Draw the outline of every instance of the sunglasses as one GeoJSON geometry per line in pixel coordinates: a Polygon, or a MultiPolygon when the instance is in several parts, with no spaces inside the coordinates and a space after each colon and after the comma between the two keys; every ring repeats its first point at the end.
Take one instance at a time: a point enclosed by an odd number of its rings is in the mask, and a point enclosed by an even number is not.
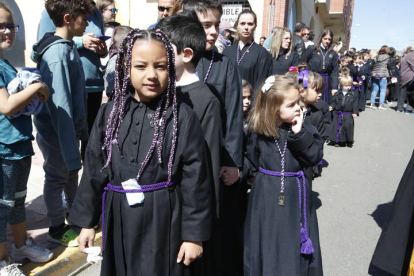
{"type": "Polygon", "coordinates": [[[114,8],[110,9],[104,9],[110,11],[112,13],[117,13],[118,11],[118,9],[114,8]]]}
{"type": "Polygon", "coordinates": [[[1,25],[0,23],[0,33],[2,33],[6,32],[7,28],[11,33],[17,33],[19,29],[19,25],[9,24],[11,25],[1,25]]]}
{"type": "Polygon", "coordinates": [[[303,36],[309,36],[311,34],[309,33],[304,33],[303,36]]]}
{"type": "Polygon", "coordinates": [[[164,12],[166,9],[168,13],[172,7],[168,7],[158,6],[158,11],[163,12],[164,12]]]}

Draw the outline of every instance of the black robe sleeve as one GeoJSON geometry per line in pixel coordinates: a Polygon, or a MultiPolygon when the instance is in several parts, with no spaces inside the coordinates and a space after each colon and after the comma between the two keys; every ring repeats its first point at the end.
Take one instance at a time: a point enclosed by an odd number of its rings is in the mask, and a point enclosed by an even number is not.
{"type": "Polygon", "coordinates": [[[228,60],[227,72],[222,72],[226,74],[226,89],[224,101],[225,103],[226,121],[224,145],[222,156],[222,166],[235,167],[243,168],[243,155],[242,151],[243,139],[243,113],[241,81],[240,75],[236,63],[231,60],[228,60]]]}
{"type": "Polygon", "coordinates": [[[287,144],[289,149],[298,161],[305,167],[317,165],[322,159],[323,155],[323,142],[317,130],[314,126],[310,125],[303,125],[301,130],[297,134],[291,133],[288,137],[288,142],[287,144]]]}
{"type": "Polygon", "coordinates": [[[76,195],[75,199],[70,211],[69,220],[73,222],[76,225],[83,228],[91,228],[95,226],[99,223],[102,207],[102,195],[104,191],[104,187],[108,184],[110,179],[109,168],[103,169],[106,159],[102,147],[105,136],[106,123],[105,110],[110,107],[111,104],[105,104],[100,108],[91,132],[88,145],[86,149],[83,173],[76,195]]]}
{"type": "Polygon", "coordinates": [[[247,141],[245,158],[243,172],[242,177],[243,175],[243,179],[247,179],[255,176],[259,169],[259,161],[260,151],[257,142],[258,134],[252,132],[247,141]]]}
{"type": "Polygon", "coordinates": [[[257,66],[258,70],[258,75],[255,87],[254,88],[255,93],[259,88],[271,74],[272,66],[272,58],[269,53],[265,50],[261,51],[258,58],[259,62],[257,66]]]}
{"type": "Polygon", "coordinates": [[[359,96],[358,91],[354,91],[353,94],[353,101],[352,106],[353,110],[353,114],[359,114],[359,96]]]}
{"type": "Polygon", "coordinates": [[[333,53],[333,57],[331,61],[333,66],[332,68],[333,68],[330,74],[329,75],[331,85],[332,83],[331,89],[333,90],[337,90],[339,81],[338,76],[339,65],[338,64],[338,56],[336,52],[332,50],[331,53],[333,53]]]}
{"type": "Polygon", "coordinates": [[[209,176],[204,144],[204,139],[200,125],[196,116],[193,112],[187,121],[185,130],[179,136],[181,140],[176,152],[181,152],[181,161],[183,165],[182,179],[180,185],[183,199],[182,208],[182,216],[181,233],[183,241],[205,241],[210,238],[211,220],[212,211],[211,208],[211,191],[210,176],[209,176]]]}

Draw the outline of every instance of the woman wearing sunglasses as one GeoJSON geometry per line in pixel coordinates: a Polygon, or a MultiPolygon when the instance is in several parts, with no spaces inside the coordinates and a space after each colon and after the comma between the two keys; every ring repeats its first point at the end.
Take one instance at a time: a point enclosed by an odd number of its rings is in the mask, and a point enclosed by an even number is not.
{"type": "MultiPolygon", "coordinates": [[[[112,44],[113,38],[112,40],[114,29],[118,26],[120,26],[120,23],[116,22],[116,16],[118,12],[118,10],[115,6],[115,1],[111,0],[97,0],[97,7],[100,11],[102,14],[104,20],[105,32],[105,36],[111,37],[105,41],[106,45],[108,50],[112,44]]],[[[101,62],[104,67],[107,63],[109,58],[109,54],[106,58],[101,58],[101,62]]]]}

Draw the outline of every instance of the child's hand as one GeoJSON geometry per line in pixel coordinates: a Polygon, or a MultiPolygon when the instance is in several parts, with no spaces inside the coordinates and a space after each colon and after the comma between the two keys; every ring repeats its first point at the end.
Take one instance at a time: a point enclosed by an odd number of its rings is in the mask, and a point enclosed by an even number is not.
{"type": "Polygon", "coordinates": [[[82,253],[86,253],[85,250],[85,248],[91,247],[94,245],[95,231],[93,228],[82,228],[82,229],[78,237],[78,243],[79,249],[82,253]]]}
{"type": "Polygon", "coordinates": [[[102,56],[106,54],[107,50],[107,46],[105,42],[101,40],[99,40],[99,42],[97,44],[96,53],[100,56],[102,56]]]}
{"type": "Polygon", "coordinates": [[[355,118],[357,117],[357,114],[352,114],[352,117],[355,118]]]}
{"type": "Polygon", "coordinates": [[[332,111],[333,110],[332,106],[329,106],[329,111],[332,111]]]}
{"type": "Polygon", "coordinates": [[[354,87],[355,86],[359,84],[358,82],[353,82],[354,87]]]}
{"type": "Polygon", "coordinates": [[[331,92],[332,96],[339,90],[332,90],[331,92]]]}
{"type": "Polygon", "coordinates": [[[180,248],[180,250],[177,257],[177,263],[183,262],[186,266],[187,266],[196,259],[201,257],[203,252],[203,249],[202,242],[183,242],[183,243],[180,248]]]}
{"type": "Polygon", "coordinates": [[[302,109],[300,109],[300,113],[299,115],[294,117],[292,121],[292,131],[295,135],[296,134],[301,130],[303,123],[303,113],[302,109]]]}
{"type": "Polygon", "coordinates": [[[229,186],[235,183],[239,178],[239,169],[236,167],[222,167],[220,170],[220,177],[226,186],[229,186]]]}
{"type": "Polygon", "coordinates": [[[34,83],[37,84],[39,86],[38,90],[38,94],[40,101],[44,102],[48,99],[50,95],[50,91],[48,86],[44,83],[39,81],[39,82],[34,83]]]}

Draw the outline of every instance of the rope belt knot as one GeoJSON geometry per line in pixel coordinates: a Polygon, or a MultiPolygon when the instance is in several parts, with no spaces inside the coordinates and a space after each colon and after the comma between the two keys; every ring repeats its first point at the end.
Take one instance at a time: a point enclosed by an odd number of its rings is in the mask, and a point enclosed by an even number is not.
{"type": "Polygon", "coordinates": [[[126,190],[121,186],[117,186],[110,183],[109,182],[105,188],[104,187],[104,192],[102,198],[102,251],[106,250],[105,249],[105,209],[106,197],[108,192],[111,191],[118,193],[124,193],[122,194],[131,193],[143,193],[150,192],[167,188],[173,185],[173,182],[167,182],[169,181],[165,182],[162,182],[154,184],[141,186],[141,188],[139,189],[134,189],[126,190]]]}

